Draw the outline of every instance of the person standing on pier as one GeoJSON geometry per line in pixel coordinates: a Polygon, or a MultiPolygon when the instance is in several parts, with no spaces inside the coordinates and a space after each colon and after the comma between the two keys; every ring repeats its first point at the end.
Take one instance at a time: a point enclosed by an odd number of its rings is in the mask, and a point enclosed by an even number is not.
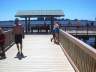
{"type": "Polygon", "coordinates": [[[19,19],[17,17],[15,20],[15,26],[13,28],[13,32],[15,36],[14,39],[15,37],[15,42],[17,46],[18,51],[17,56],[19,56],[19,54],[22,58],[23,57],[22,48],[22,40],[24,37],[24,29],[20,23],[19,24],[19,19]],[[19,47],[19,45],[20,45],[20,46],[19,47]]]}
{"type": "Polygon", "coordinates": [[[0,28],[0,51],[1,49],[0,54],[1,58],[0,59],[5,59],[6,57],[4,48],[5,40],[5,36],[4,32],[2,28],[0,28]]]}
{"type": "Polygon", "coordinates": [[[59,23],[57,22],[55,22],[55,32],[56,42],[54,43],[59,44],[59,23]]]}
{"type": "Polygon", "coordinates": [[[51,39],[51,43],[54,39],[54,44],[56,41],[55,30],[55,25],[54,23],[52,33],[53,37],[51,39]]]}
{"type": "Polygon", "coordinates": [[[52,30],[53,37],[51,39],[51,43],[54,38],[54,43],[57,44],[59,44],[59,26],[58,22],[54,22],[53,31],[52,30]]]}

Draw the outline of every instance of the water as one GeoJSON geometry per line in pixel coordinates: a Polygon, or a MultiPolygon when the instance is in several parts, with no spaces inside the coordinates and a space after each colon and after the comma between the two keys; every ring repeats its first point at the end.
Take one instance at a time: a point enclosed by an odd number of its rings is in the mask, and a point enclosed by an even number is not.
{"type": "Polygon", "coordinates": [[[95,45],[95,37],[90,37],[89,40],[86,41],[86,43],[92,46],[95,45]]]}
{"type": "Polygon", "coordinates": [[[95,41],[95,37],[89,37],[89,39],[85,41],[84,41],[82,37],[81,40],[88,44],[89,45],[95,48],[96,48],[95,41]]]}

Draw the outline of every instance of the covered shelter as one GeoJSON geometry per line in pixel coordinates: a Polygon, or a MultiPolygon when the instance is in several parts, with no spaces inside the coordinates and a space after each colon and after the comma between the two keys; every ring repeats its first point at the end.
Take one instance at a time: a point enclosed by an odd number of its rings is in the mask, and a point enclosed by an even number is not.
{"type": "Polygon", "coordinates": [[[31,22],[30,18],[39,17],[37,18],[42,17],[46,17],[50,18],[51,22],[51,32],[53,28],[54,17],[63,17],[64,16],[64,12],[61,10],[21,10],[17,12],[15,16],[16,17],[25,18],[25,25],[26,33],[28,33],[28,29],[30,26],[30,20],[31,22]]]}

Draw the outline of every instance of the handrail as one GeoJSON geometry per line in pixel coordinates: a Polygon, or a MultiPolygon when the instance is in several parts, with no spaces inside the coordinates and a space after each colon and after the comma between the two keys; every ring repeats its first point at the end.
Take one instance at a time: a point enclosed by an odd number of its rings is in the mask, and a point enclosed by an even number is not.
{"type": "Polygon", "coordinates": [[[7,30],[9,31],[4,31],[5,37],[5,47],[4,45],[6,51],[7,50],[10,48],[10,45],[11,47],[14,43],[14,35],[13,35],[11,30],[7,30]]]}
{"type": "Polygon", "coordinates": [[[66,32],[62,30],[60,30],[60,43],[65,51],[66,51],[67,55],[71,58],[75,65],[78,69],[80,72],[96,72],[96,49],[95,49],[92,47],[88,45],[82,41],[74,37],[66,32]]]}

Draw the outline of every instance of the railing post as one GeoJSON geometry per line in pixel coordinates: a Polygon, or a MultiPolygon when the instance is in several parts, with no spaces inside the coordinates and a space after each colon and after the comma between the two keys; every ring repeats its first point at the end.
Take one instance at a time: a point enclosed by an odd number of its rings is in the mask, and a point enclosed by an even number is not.
{"type": "Polygon", "coordinates": [[[78,31],[78,26],[74,26],[76,27],[76,39],[77,37],[77,31],[78,33],[77,29],[78,31]]]}
{"type": "Polygon", "coordinates": [[[65,32],[67,28],[67,26],[63,26],[65,27],[65,32]]]}
{"type": "Polygon", "coordinates": [[[87,36],[88,34],[88,28],[89,26],[87,22],[87,24],[87,36]]]}
{"type": "Polygon", "coordinates": [[[96,35],[95,38],[95,43],[93,44],[95,44],[94,48],[96,49],[96,35]]]}

